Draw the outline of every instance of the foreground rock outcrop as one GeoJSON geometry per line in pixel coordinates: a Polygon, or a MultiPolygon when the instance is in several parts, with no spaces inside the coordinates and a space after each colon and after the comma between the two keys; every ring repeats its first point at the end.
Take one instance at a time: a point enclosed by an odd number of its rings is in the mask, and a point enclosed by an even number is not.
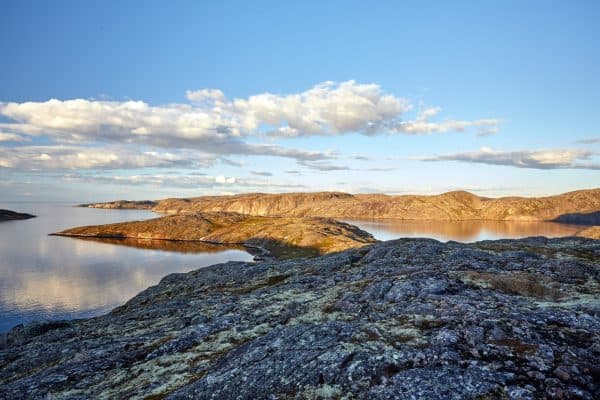
{"type": "MultiPolygon", "coordinates": [[[[390,196],[382,194],[352,194],[332,192],[271,194],[246,194],[227,196],[208,196],[185,199],[168,199],[157,201],[152,208],[156,212],[166,213],[222,211],[264,216],[277,216],[324,217],[345,219],[362,218],[389,218],[413,220],[444,220],[448,221],[469,220],[492,220],[525,221],[555,220],[566,214],[600,212],[600,189],[574,191],[554,196],[533,198],[519,197],[485,198],[463,191],[450,192],[438,195],[412,195],[390,196]]],[[[94,206],[119,209],[121,202],[101,203],[94,206]]]]}
{"type": "Polygon", "coordinates": [[[324,218],[260,217],[224,212],[188,213],[157,218],[148,220],[72,228],[55,234],[62,236],[105,238],[127,238],[199,242],[242,245],[264,249],[277,258],[290,258],[323,254],[344,250],[375,242],[373,236],[353,225],[324,218]]]}
{"type": "Polygon", "coordinates": [[[4,209],[0,209],[0,221],[19,220],[34,218],[36,216],[29,214],[25,213],[21,213],[9,210],[4,209]]]}
{"type": "Polygon", "coordinates": [[[468,399],[599,398],[600,316],[600,241],[579,238],[486,241],[472,244],[444,243],[426,239],[402,239],[315,258],[257,263],[230,262],[183,274],[172,274],[105,316],[83,320],[36,323],[17,327],[0,338],[0,398],[29,398],[268,399],[317,398],[422,399],[468,399]]]}

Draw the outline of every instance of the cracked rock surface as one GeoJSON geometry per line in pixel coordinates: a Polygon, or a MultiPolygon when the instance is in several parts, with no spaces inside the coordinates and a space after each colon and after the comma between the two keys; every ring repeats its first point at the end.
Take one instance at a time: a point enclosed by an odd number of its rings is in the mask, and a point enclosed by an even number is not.
{"type": "Polygon", "coordinates": [[[600,398],[600,242],[582,238],[532,239],[487,241],[470,244],[442,243],[427,239],[406,239],[384,242],[321,257],[258,263],[225,263],[183,274],[172,274],[107,315],[84,320],[40,322],[17,327],[0,337],[0,398],[79,399],[95,398],[202,399],[318,399],[329,398],[386,399],[469,399],[600,398]]]}

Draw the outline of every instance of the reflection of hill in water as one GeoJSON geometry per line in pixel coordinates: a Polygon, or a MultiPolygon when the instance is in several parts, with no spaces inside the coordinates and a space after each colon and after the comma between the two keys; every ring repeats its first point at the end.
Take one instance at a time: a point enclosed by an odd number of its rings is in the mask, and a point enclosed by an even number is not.
{"type": "Polygon", "coordinates": [[[462,242],[467,242],[490,239],[511,238],[517,238],[533,236],[558,237],[573,235],[582,228],[578,226],[549,222],[484,221],[421,221],[388,219],[386,220],[354,220],[348,221],[373,234],[377,239],[384,240],[402,237],[429,237],[444,241],[451,240],[462,242]]]}
{"type": "Polygon", "coordinates": [[[142,249],[157,250],[185,253],[213,253],[222,252],[228,250],[237,250],[248,251],[243,246],[227,245],[218,245],[195,241],[184,241],[162,240],[143,239],[125,238],[121,239],[109,238],[95,238],[77,237],[77,239],[124,246],[138,248],[142,249]]]}

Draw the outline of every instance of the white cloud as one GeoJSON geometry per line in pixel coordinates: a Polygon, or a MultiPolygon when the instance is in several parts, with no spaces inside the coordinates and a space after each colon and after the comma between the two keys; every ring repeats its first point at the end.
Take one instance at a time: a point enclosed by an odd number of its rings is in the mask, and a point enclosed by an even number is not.
{"type": "Polygon", "coordinates": [[[215,177],[215,182],[219,184],[231,184],[235,183],[236,179],[235,177],[227,177],[220,175],[215,177]]]}
{"type": "Polygon", "coordinates": [[[436,123],[428,121],[440,112],[440,108],[430,108],[421,112],[414,121],[401,121],[401,117],[412,108],[409,100],[384,93],[378,84],[361,84],[353,81],[339,83],[325,82],[303,92],[286,95],[263,93],[243,99],[236,98],[229,101],[219,89],[204,89],[186,92],[186,96],[192,103],[169,104],[160,106],[152,106],[142,101],[103,101],[79,99],[63,100],[52,99],[45,102],[0,103],[0,114],[17,122],[1,124],[1,127],[34,135],[45,134],[61,140],[115,140],[175,147],[184,143],[188,146],[220,143],[226,143],[227,139],[259,136],[265,131],[274,136],[289,137],[312,135],[333,135],[357,132],[365,134],[390,133],[429,133],[456,130],[462,131],[470,127],[491,126],[499,122],[494,119],[483,119],[472,121],[444,121],[436,123]]]}
{"type": "Polygon", "coordinates": [[[415,120],[398,123],[391,128],[394,132],[410,134],[423,134],[440,133],[452,131],[463,132],[469,128],[478,128],[478,135],[483,136],[489,135],[497,133],[497,127],[500,122],[498,119],[481,119],[469,121],[457,120],[449,120],[438,122],[431,122],[430,119],[436,116],[441,112],[441,108],[437,107],[433,107],[424,110],[420,112],[415,120]]]}
{"type": "Polygon", "coordinates": [[[0,142],[6,142],[10,141],[15,142],[20,142],[29,141],[32,139],[13,133],[7,133],[0,131],[0,142]]]}
{"type": "Polygon", "coordinates": [[[68,182],[80,183],[105,184],[133,186],[144,186],[168,188],[193,189],[197,190],[204,189],[224,189],[234,193],[249,191],[274,192],[296,190],[306,187],[300,184],[280,183],[259,179],[244,179],[236,177],[214,176],[206,176],[186,174],[182,175],[160,174],[116,175],[91,175],[78,173],[74,173],[63,176],[62,180],[68,182]]]}
{"type": "Polygon", "coordinates": [[[200,89],[202,90],[190,91],[191,90],[186,91],[186,98],[191,101],[199,103],[206,102],[221,102],[225,100],[225,95],[221,90],[217,89],[200,89]]]}
{"type": "Polygon", "coordinates": [[[212,165],[215,161],[214,156],[187,151],[170,152],[160,151],[148,151],[134,152],[124,147],[112,147],[94,148],[90,147],[57,145],[59,146],[24,146],[9,148],[0,148],[0,167],[24,170],[42,171],[70,169],[111,169],[130,168],[187,167],[199,166],[204,167],[212,165]]]}
{"type": "Polygon", "coordinates": [[[141,101],[112,102],[77,99],[68,101],[51,100],[44,102],[10,103],[0,104],[0,114],[4,116],[20,122],[2,124],[3,128],[12,131],[26,131],[33,135],[45,135],[60,143],[80,145],[101,142],[115,142],[127,144],[140,144],[160,147],[198,149],[206,153],[227,155],[232,154],[279,156],[303,160],[327,159],[331,157],[321,152],[309,152],[272,145],[250,144],[240,139],[241,128],[232,115],[222,116],[220,112],[195,108],[184,104],[153,107],[141,101]]]}
{"type": "Polygon", "coordinates": [[[42,102],[12,102],[0,103],[0,117],[10,122],[0,122],[0,141],[27,141],[31,136],[50,144],[43,146],[14,146],[9,149],[0,147],[0,166],[19,169],[120,168],[138,168],[172,166],[194,163],[192,153],[204,160],[221,159],[222,163],[238,164],[226,156],[273,156],[293,159],[307,167],[323,171],[348,169],[323,162],[336,159],[337,154],[326,151],[309,151],[261,142],[268,136],[280,139],[293,137],[337,135],[356,133],[367,135],[384,134],[423,134],[465,130],[473,127],[487,133],[497,130],[498,120],[494,119],[432,121],[442,112],[439,107],[423,109],[413,120],[405,117],[412,107],[407,99],[388,94],[376,83],[365,84],[349,81],[339,83],[327,81],[302,92],[284,95],[264,93],[242,98],[228,99],[220,89],[204,89],[186,92],[187,102],[155,106],[142,101],[121,101],[82,99],[63,100],[53,99],[42,102]],[[138,151],[140,147],[151,150],[148,154],[138,151]]]}
{"type": "Polygon", "coordinates": [[[255,129],[263,124],[273,129],[268,133],[272,136],[289,137],[315,135],[334,135],[354,132],[367,133],[376,133],[378,129],[383,129],[386,123],[397,118],[411,108],[408,100],[383,93],[378,84],[359,84],[353,81],[341,82],[343,83],[324,82],[302,93],[281,96],[268,93],[252,96],[245,100],[237,99],[233,102],[235,110],[243,116],[247,127],[255,129]]]}
{"type": "Polygon", "coordinates": [[[574,169],[600,169],[600,163],[588,162],[593,159],[594,153],[588,150],[570,149],[560,149],[511,151],[507,152],[501,151],[497,151],[487,147],[483,147],[479,151],[439,155],[424,157],[414,157],[413,159],[424,161],[457,161],[495,165],[511,166],[520,168],[549,169],[569,168],[574,169]]]}

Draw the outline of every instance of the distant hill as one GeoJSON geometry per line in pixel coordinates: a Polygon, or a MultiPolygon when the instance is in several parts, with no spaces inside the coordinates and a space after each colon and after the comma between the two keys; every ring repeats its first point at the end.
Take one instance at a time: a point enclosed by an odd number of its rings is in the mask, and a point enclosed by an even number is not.
{"type": "Polygon", "coordinates": [[[116,201],[100,203],[94,203],[82,204],[78,207],[98,208],[109,209],[151,209],[157,205],[157,201],[151,201],[147,200],[141,201],[136,201],[118,200],[116,201]]]}
{"type": "Polygon", "coordinates": [[[4,209],[0,209],[0,221],[19,220],[27,219],[36,217],[33,215],[25,213],[21,213],[9,210],[4,209]]]}
{"type": "Polygon", "coordinates": [[[600,189],[590,189],[571,192],[553,196],[541,197],[513,197],[491,198],[481,197],[465,191],[457,191],[436,195],[416,195],[352,194],[337,192],[266,194],[259,193],[224,196],[207,196],[183,199],[172,198],[153,202],[144,202],[138,207],[132,202],[99,203],[91,206],[105,208],[150,208],[155,212],[168,213],[222,211],[261,216],[327,217],[332,218],[362,219],[369,218],[390,218],[410,220],[443,220],[447,221],[478,220],[533,221],[554,220],[566,214],[600,212],[600,189]]]}

